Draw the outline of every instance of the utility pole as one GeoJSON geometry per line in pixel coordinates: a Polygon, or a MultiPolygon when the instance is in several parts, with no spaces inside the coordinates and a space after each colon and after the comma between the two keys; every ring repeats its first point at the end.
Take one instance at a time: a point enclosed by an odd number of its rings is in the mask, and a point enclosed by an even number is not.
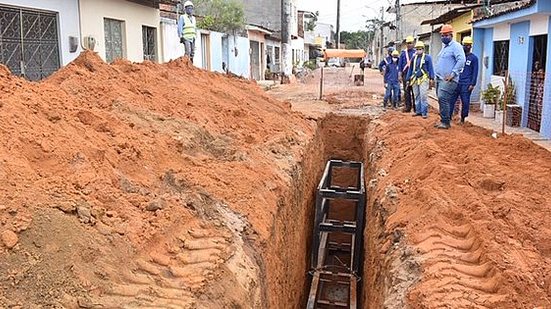
{"type": "Polygon", "coordinates": [[[402,37],[401,32],[401,21],[400,4],[400,0],[396,0],[396,38],[396,42],[401,42],[402,37]]]}
{"type": "Polygon", "coordinates": [[[384,47],[383,49],[384,43],[384,7],[385,6],[381,7],[381,25],[380,29],[381,33],[380,42],[380,48],[381,62],[384,58],[384,47]]]}
{"type": "Polygon", "coordinates": [[[292,59],[291,36],[291,0],[281,0],[281,42],[282,46],[281,69],[281,83],[289,83],[289,78],[292,73],[292,59]]]}
{"type": "Polygon", "coordinates": [[[337,1],[337,15],[336,32],[336,40],[337,38],[336,46],[338,50],[340,47],[340,2],[342,1],[338,0],[337,1]]]}

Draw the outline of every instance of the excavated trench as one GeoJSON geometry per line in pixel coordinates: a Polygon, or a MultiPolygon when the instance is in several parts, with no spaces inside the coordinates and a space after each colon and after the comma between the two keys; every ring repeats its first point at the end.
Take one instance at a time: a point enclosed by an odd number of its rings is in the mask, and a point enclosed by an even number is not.
{"type": "MultiPolygon", "coordinates": [[[[364,162],[366,190],[373,191],[373,187],[367,187],[373,171],[369,161],[374,158],[371,149],[375,148],[376,138],[369,133],[374,130],[368,117],[331,114],[318,121],[317,132],[313,140],[305,150],[303,159],[293,171],[292,183],[288,191],[279,198],[276,219],[270,240],[265,246],[262,257],[262,272],[265,276],[263,284],[263,297],[267,308],[306,308],[311,277],[308,273],[310,266],[311,247],[315,206],[315,191],[321,177],[327,161],[333,159],[364,162]]],[[[385,234],[378,214],[368,193],[364,235],[363,259],[358,290],[358,308],[380,308],[385,299],[386,272],[384,258],[379,255],[380,248],[389,236],[385,234]]]]}

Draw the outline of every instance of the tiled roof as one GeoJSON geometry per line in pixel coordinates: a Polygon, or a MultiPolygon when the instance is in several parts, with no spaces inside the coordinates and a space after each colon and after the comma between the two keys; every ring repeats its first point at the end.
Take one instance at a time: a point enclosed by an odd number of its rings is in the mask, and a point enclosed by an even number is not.
{"type": "Polygon", "coordinates": [[[489,10],[489,14],[476,18],[472,21],[473,23],[484,20],[493,18],[524,9],[530,7],[536,3],[536,0],[520,0],[516,1],[506,1],[499,4],[495,4],[491,6],[489,10]]]}

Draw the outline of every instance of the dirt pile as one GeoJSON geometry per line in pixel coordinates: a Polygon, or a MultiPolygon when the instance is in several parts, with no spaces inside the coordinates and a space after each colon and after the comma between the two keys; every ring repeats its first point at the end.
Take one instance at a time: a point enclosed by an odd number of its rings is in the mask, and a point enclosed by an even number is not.
{"type": "Polygon", "coordinates": [[[368,290],[383,292],[379,297],[373,293],[369,301],[374,307],[402,308],[407,304],[413,308],[548,308],[551,304],[551,236],[551,153],[518,136],[506,136],[494,139],[489,131],[468,125],[443,132],[433,128],[432,123],[391,112],[379,122],[371,143],[373,164],[371,174],[372,216],[371,238],[380,242],[371,252],[382,256],[371,256],[372,277],[368,277],[368,290]]]}
{"type": "Polygon", "coordinates": [[[161,65],[148,62],[136,65],[122,60],[108,66],[93,52],[85,52],[78,59],[41,83],[31,83],[9,75],[4,67],[0,68],[0,176],[0,230],[18,233],[19,243],[0,254],[0,305],[13,305],[46,304],[115,305],[144,306],[154,304],[174,305],[183,307],[209,302],[220,302],[217,306],[255,304],[260,300],[258,255],[245,251],[249,243],[263,244],[271,237],[273,219],[277,211],[276,200],[291,180],[294,166],[314,132],[314,125],[291,112],[289,105],[269,98],[254,83],[196,69],[183,59],[161,65]]]}

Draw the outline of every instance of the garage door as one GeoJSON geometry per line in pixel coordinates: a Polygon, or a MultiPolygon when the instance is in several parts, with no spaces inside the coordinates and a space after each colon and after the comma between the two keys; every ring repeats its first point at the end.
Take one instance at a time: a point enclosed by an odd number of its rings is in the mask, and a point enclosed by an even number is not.
{"type": "Polygon", "coordinates": [[[23,76],[30,80],[39,80],[55,72],[60,66],[60,58],[58,34],[57,15],[56,13],[0,6],[0,62],[7,66],[15,75],[23,76]]]}

